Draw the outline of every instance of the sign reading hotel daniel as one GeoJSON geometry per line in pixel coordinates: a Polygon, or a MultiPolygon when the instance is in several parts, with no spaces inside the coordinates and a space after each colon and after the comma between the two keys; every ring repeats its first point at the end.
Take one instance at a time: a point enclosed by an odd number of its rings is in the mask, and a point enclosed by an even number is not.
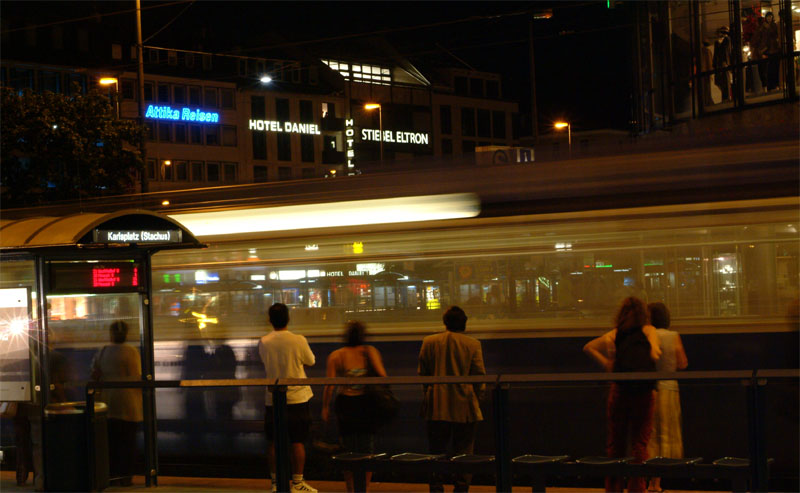
{"type": "Polygon", "coordinates": [[[305,123],[283,122],[266,120],[257,120],[251,119],[249,122],[249,129],[268,132],[276,132],[293,133],[315,135],[320,135],[321,133],[317,124],[305,123]]]}
{"type": "Polygon", "coordinates": [[[149,105],[146,111],[145,118],[159,120],[185,121],[203,123],[219,123],[219,113],[213,112],[205,112],[199,109],[192,110],[191,108],[186,107],[179,109],[174,109],[169,106],[163,106],[149,105]]]}

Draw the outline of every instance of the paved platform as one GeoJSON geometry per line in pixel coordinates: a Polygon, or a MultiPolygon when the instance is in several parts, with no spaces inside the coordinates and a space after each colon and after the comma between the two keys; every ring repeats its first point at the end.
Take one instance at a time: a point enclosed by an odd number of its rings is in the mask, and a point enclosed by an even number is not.
{"type": "MultiPolygon", "coordinates": [[[[134,480],[134,485],[129,487],[109,487],[103,491],[108,492],[137,492],[141,493],[158,492],[236,492],[247,493],[270,492],[270,482],[265,479],[198,478],[194,477],[159,477],[159,486],[150,488],[145,487],[143,476],[136,476],[134,480]]],[[[423,493],[428,491],[427,484],[411,483],[397,483],[378,482],[370,484],[370,492],[380,493],[403,492],[418,492],[423,493]]],[[[26,486],[16,486],[15,475],[13,471],[0,471],[0,492],[34,492],[30,477],[26,486]]],[[[346,492],[345,483],[341,481],[308,481],[312,486],[318,489],[320,493],[333,493],[346,492]]],[[[605,491],[601,488],[587,488],[547,487],[547,493],[601,493],[605,491]]],[[[474,493],[495,493],[495,487],[487,485],[473,485],[469,490],[474,493]]],[[[530,487],[513,487],[513,493],[530,493],[530,487]]],[[[699,493],[699,492],[680,490],[668,490],[672,493],[699,493]]],[[[452,492],[452,487],[445,486],[445,492],[452,492]]]]}

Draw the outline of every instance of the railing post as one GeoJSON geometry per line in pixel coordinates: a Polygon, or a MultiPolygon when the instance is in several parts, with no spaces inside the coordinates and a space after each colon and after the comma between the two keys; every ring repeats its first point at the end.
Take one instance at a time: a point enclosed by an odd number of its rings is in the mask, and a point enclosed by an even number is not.
{"type": "Polygon", "coordinates": [[[496,492],[507,492],[511,491],[511,460],[508,439],[508,424],[509,420],[508,411],[508,385],[501,384],[498,382],[493,390],[493,409],[495,421],[496,465],[496,492]]]}
{"type": "Polygon", "coordinates": [[[269,387],[272,394],[273,414],[273,429],[275,456],[277,490],[280,492],[289,492],[290,480],[289,438],[288,433],[287,400],[287,386],[276,386],[269,387]]]}
{"type": "Polygon", "coordinates": [[[85,409],[84,413],[85,423],[87,459],[88,485],[88,491],[97,491],[96,477],[95,442],[95,416],[94,412],[95,400],[95,390],[91,385],[91,383],[87,383],[85,395],[85,409]]]}
{"type": "Polygon", "coordinates": [[[751,491],[758,492],[768,492],[768,482],[765,434],[765,401],[763,388],[766,384],[766,379],[757,379],[757,370],[754,370],[748,389],[748,440],[751,474],[751,491]]]}

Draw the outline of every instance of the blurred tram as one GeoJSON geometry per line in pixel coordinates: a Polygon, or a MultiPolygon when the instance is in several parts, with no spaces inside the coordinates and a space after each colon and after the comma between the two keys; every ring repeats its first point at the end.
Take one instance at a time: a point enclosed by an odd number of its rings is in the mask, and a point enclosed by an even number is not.
{"type": "MultiPolygon", "coordinates": [[[[256,350],[257,339],[268,331],[267,308],[277,301],[290,306],[290,329],[308,337],[318,362],[307,374],[324,377],[326,356],[339,346],[344,323],[352,318],[366,322],[370,341],[382,351],[389,375],[415,375],[421,337],[442,329],[442,308],[456,304],[469,314],[468,333],[482,339],[488,373],[573,372],[594,369],[580,351],[585,341],[610,329],[613,314],[621,298],[633,295],[649,302],[662,300],[672,312],[673,326],[682,333],[692,369],[797,368],[799,217],[798,141],[792,141],[525,165],[444,169],[242,187],[230,187],[190,193],[191,200],[169,195],[176,220],[222,212],[301,206],[313,217],[344,201],[441,196],[473,197],[478,208],[472,217],[426,221],[396,218],[361,225],[357,219],[368,211],[340,213],[353,221],[309,228],[294,214],[292,228],[266,232],[255,212],[237,231],[214,235],[195,234],[209,247],[201,250],[162,251],[153,257],[152,286],[156,379],[257,378],[264,375],[256,350]]],[[[263,475],[263,389],[157,390],[158,439],[163,474],[197,473],[197,465],[216,474],[263,475]]],[[[604,450],[599,425],[604,402],[598,391],[522,399],[514,405],[521,409],[551,409],[555,416],[569,416],[576,432],[569,451],[552,444],[568,445],[556,434],[521,429],[549,416],[512,416],[512,431],[542,442],[536,453],[599,455],[604,450]]],[[[73,296],[51,298],[51,327],[59,343],[69,347],[72,332],[81,332],[82,347],[71,347],[79,381],[87,379],[90,356],[105,339],[108,319],[125,311],[124,300],[73,296]],[[86,333],[96,333],[97,345],[90,347],[86,333]]],[[[747,455],[746,441],[733,451],[721,437],[742,433],[735,421],[716,436],[703,436],[703,427],[720,421],[686,412],[687,455],[747,455]]],[[[424,437],[402,431],[418,418],[419,389],[402,388],[397,391],[405,406],[397,425],[381,435],[379,448],[397,452],[427,450],[424,437]]],[[[789,443],[776,464],[776,473],[797,477],[797,444],[789,443]]],[[[681,399],[688,405],[713,405],[720,395],[707,390],[681,399]]],[[[325,474],[311,451],[308,477],[325,474]]],[[[487,425],[478,442],[491,453],[491,431],[487,425]]],[[[315,389],[314,411],[318,417],[322,389],[315,389]]],[[[797,419],[778,418],[789,424],[797,437],[797,419]]],[[[167,196],[163,193],[152,196],[154,206],[167,196]]]]}

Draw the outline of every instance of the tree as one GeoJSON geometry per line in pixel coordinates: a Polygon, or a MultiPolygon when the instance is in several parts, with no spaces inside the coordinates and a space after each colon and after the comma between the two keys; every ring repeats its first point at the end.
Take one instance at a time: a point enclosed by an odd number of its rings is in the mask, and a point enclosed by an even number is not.
{"type": "Polygon", "coordinates": [[[114,108],[107,96],[95,90],[84,95],[75,84],[71,96],[49,92],[38,94],[28,90],[18,93],[9,88],[2,88],[0,119],[0,197],[3,208],[40,205],[46,202],[134,192],[136,172],[143,172],[143,163],[139,147],[145,135],[144,128],[134,121],[115,118],[114,108]]]}

